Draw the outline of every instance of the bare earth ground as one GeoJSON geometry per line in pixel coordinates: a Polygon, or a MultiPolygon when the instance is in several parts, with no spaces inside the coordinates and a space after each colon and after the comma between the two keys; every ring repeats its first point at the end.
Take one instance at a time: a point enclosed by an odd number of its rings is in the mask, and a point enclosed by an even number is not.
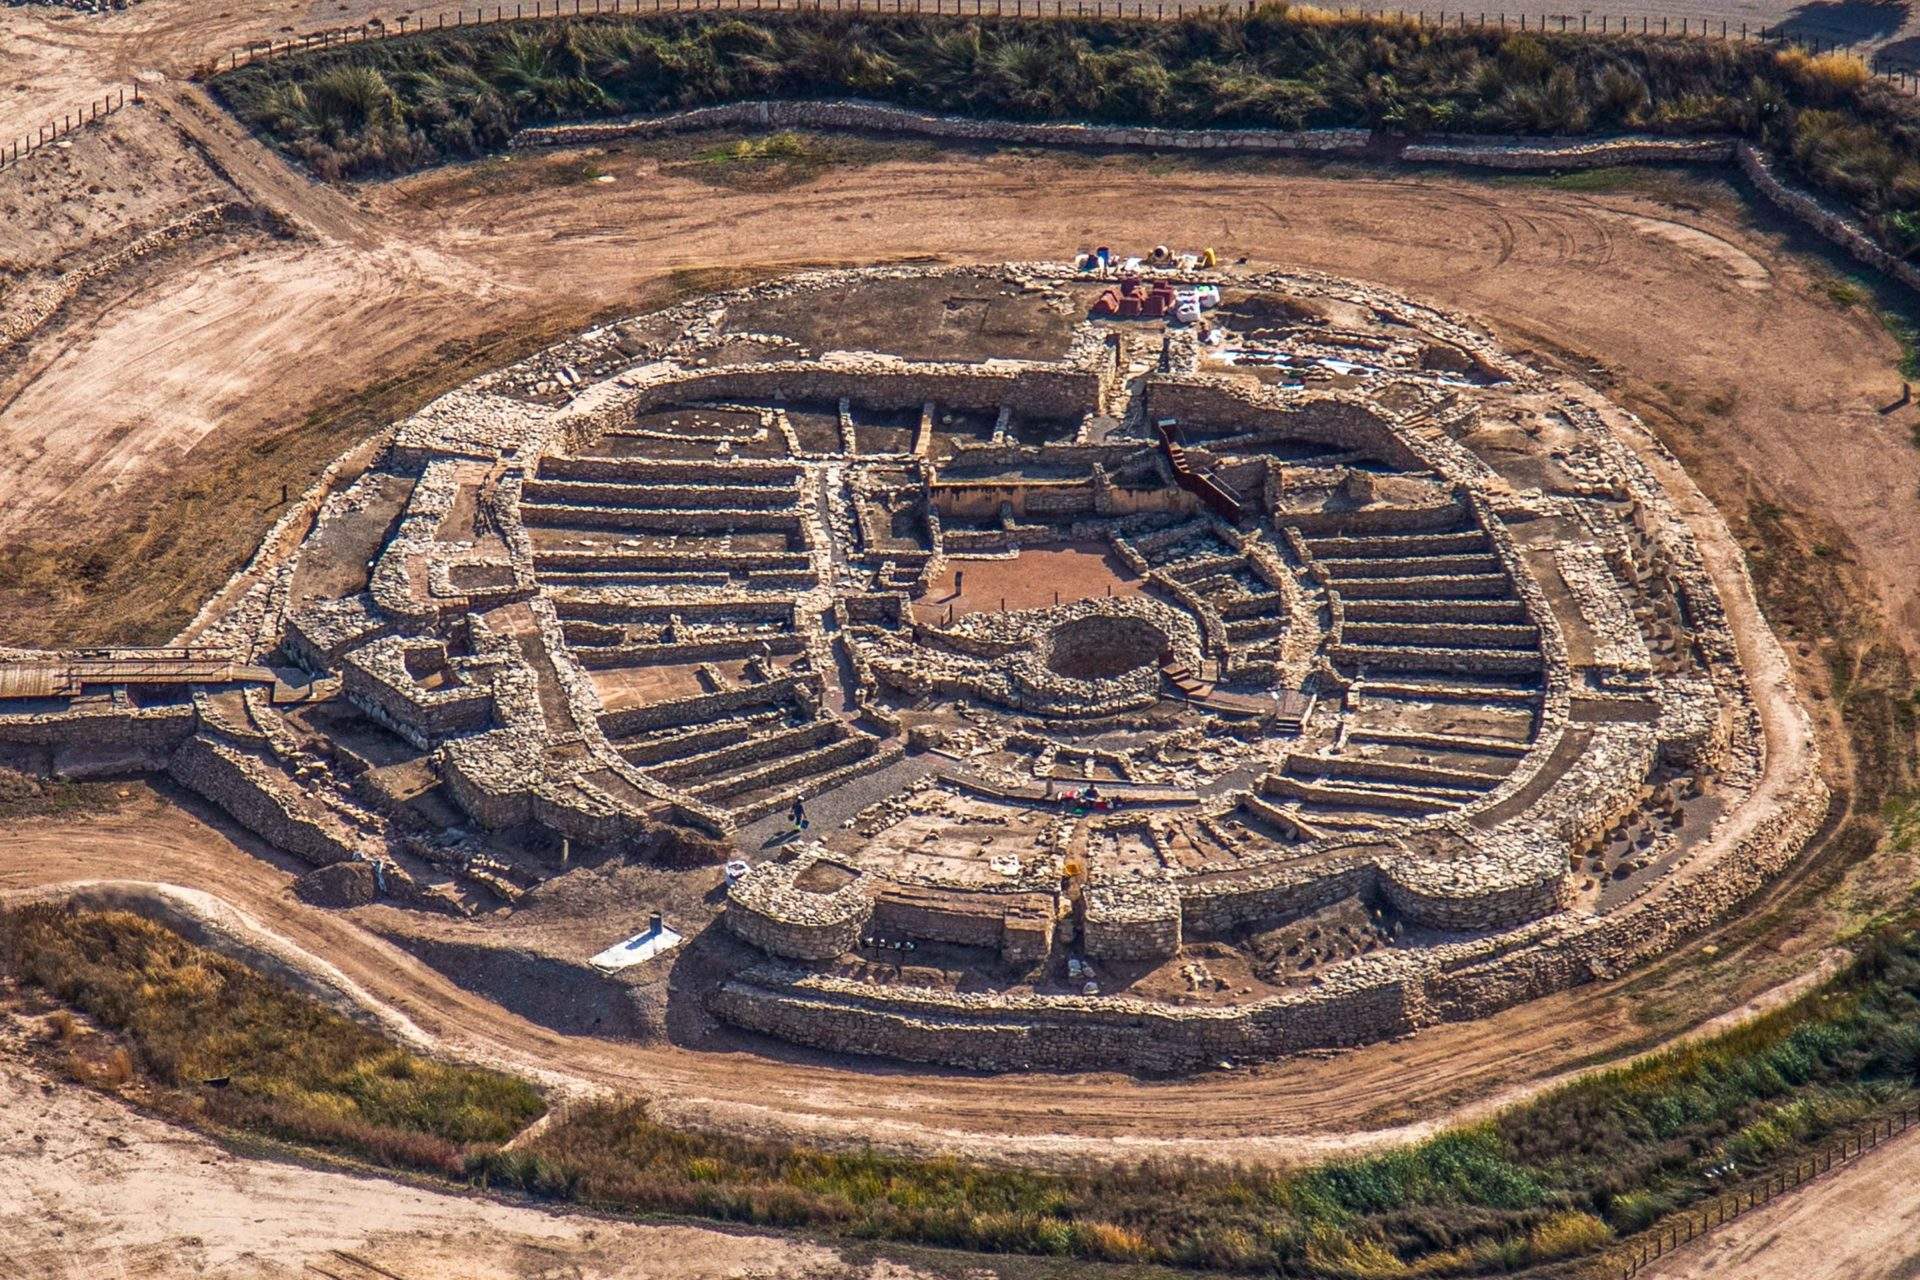
{"type": "MultiPolygon", "coordinates": [[[[650,1099],[661,1119],[739,1133],[1047,1164],[1166,1156],[1246,1162],[1295,1163],[1413,1140],[1518,1100],[1563,1078],[1572,1067],[1646,1043],[1632,982],[1547,999],[1484,1021],[1436,1028],[1408,1040],[1212,1076],[1158,1082],[1111,1074],[980,1076],[797,1053],[775,1058],[748,1052],[716,1053],[560,1034],[459,985],[345,914],[304,907],[290,896],[292,872],[244,855],[224,834],[149,796],[114,814],[83,821],[22,823],[0,840],[0,892],[90,881],[136,897],[182,897],[161,885],[202,885],[241,915],[220,931],[308,953],[294,963],[355,985],[403,1034],[439,1051],[536,1076],[565,1091],[609,1087],[650,1099]]],[[[1787,1001],[1834,968],[1836,952],[1807,955],[1798,972],[1776,962],[1763,968],[1780,980],[1751,979],[1745,1006],[1693,1030],[1698,1035],[1787,1001]]]]}
{"type": "Polygon", "coordinates": [[[1646,1280],[1912,1280],[1920,1275],[1920,1134],[1910,1131],[1840,1170],[1742,1217],[1639,1273],[1646,1280]]]}
{"type": "MultiPolygon", "coordinates": [[[[434,1191],[371,1177],[237,1156],[203,1137],[139,1113],[92,1090],[54,1080],[9,1054],[0,1063],[0,1270],[12,1280],[78,1280],[82,1277],[204,1277],[208,1280],[278,1280],[303,1277],[501,1280],[917,1280],[924,1273],[891,1263],[849,1264],[830,1248],[796,1240],[683,1225],[642,1225],[434,1191]]],[[[0,1046],[19,1035],[0,1026],[0,1046]]]]}
{"type": "MultiPolygon", "coordinates": [[[[1493,186],[1413,175],[1326,178],[1307,170],[1240,164],[1196,170],[1134,158],[1101,160],[1002,153],[891,161],[840,169],[790,191],[740,193],[664,172],[646,151],[584,158],[617,181],[581,184],[582,156],[522,156],[346,193],[313,187],[248,146],[191,91],[153,104],[242,183],[243,196],[310,230],[297,238],[221,235],[179,249],[116,296],[86,296],[68,306],[69,329],[0,357],[0,530],[40,552],[82,530],[97,547],[103,502],[136,521],[158,475],[196,497],[177,469],[280,431],[344,389],[380,383],[431,362],[437,351],[635,307],[711,269],[844,260],[851,239],[868,262],[934,255],[954,260],[1063,255],[1095,240],[1212,244],[1235,256],[1368,278],[1489,320],[1509,342],[1547,352],[1597,353],[1620,376],[1614,394],[1649,413],[1655,427],[1700,430],[1713,451],[1737,444],[1746,468],[1769,482],[1783,506],[1816,509],[1846,525],[1896,624],[1920,634],[1920,523],[1907,518],[1920,477],[1909,417],[1874,412],[1897,393],[1893,346],[1865,307],[1844,311],[1817,290],[1805,265],[1778,259],[1768,236],[1754,236],[1721,186],[1679,192],[1686,209],[1632,192],[1573,194],[1537,185],[1493,186]]],[[[22,612],[7,639],[47,640],[74,632],[74,617],[22,612]]],[[[277,491],[267,486],[218,496],[252,506],[264,527],[277,491]]],[[[111,548],[123,562],[148,554],[160,535],[150,529],[111,548]]],[[[74,160],[106,140],[95,133],[75,143],[74,160]]],[[[313,457],[315,469],[348,441],[313,457]]]]}
{"type": "MultiPolygon", "coordinates": [[[[131,289],[101,332],[77,305],[30,347],[0,420],[0,508],[34,513],[0,534],[87,548],[116,508],[200,473],[344,387],[396,377],[450,339],[629,306],[717,264],[785,265],[838,260],[855,241],[868,261],[946,249],[956,258],[1057,257],[1086,242],[1179,242],[1371,279],[1489,320],[1508,343],[1550,358],[1603,352],[1615,396],[1641,409],[1699,468],[1710,490],[1737,514],[1750,485],[1851,526],[1859,570],[1912,633],[1920,604],[1920,525],[1904,517],[1920,479],[1909,417],[1876,413],[1897,389],[1894,345],[1864,308],[1835,305],[1806,261],[1783,255],[1775,233],[1751,226],[1726,187],[1677,179],[1598,194],[1442,177],[1003,153],[894,160],[879,146],[874,164],[841,167],[793,189],[749,195],[666,174],[644,148],[586,158],[617,181],[577,184],[582,156],[524,156],[343,193],[312,188],[268,159],[257,159],[259,199],[326,232],[189,246],[131,289]],[[129,344],[192,325],[192,342],[129,344]]],[[[1629,981],[1546,1000],[1474,1026],[1440,1028],[1406,1042],[1199,1081],[937,1078],[735,1055],[727,1072],[672,1048],[568,1040],[509,1016],[349,922],[291,902],[284,872],[242,854],[185,814],[140,812],[85,821],[23,823],[0,838],[0,876],[10,886],[84,878],[141,878],[208,887],[343,967],[427,1027],[479,1047],[566,1061],[583,1076],[651,1092],[690,1115],[746,1129],[794,1126],[908,1145],[1006,1146],[1029,1156],[1073,1154],[1087,1133],[1128,1149],[1234,1150],[1238,1155],[1288,1159],[1350,1146],[1355,1130],[1404,1137],[1398,1128],[1660,1038],[1803,973],[1846,917],[1818,910],[1783,923],[1719,966],[1681,957],[1629,981]],[[1149,1108],[1085,1107],[1088,1087],[1151,1099],[1149,1108]]],[[[63,618],[42,607],[14,610],[7,628],[112,632],[119,592],[78,590],[63,618]]],[[[274,514],[211,490],[222,524],[259,528],[274,514]]],[[[1802,687],[1821,689],[1819,664],[1800,662],[1802,687]]],[[[212,132],[188,101],[166,108],[212,132]]],[[[1912,867],[1880,872],[1911,884],[1912,867]]]]}
{"type": "MultiPolygon", "coordinates": [[[[365,433],[489,355],[744,270],[858,260],[1056,258],[1091,242],[1211,244],[1226,258],[1366,278],[1485,320],[1508,345],[1576,368],[1647,418],[1736,525],[1752,496],[1831,522],[1831,552],[1911,646],[1920,635],[1920,457],[1909,437],[1920,411],[1876,412],[1898,392],[1895,346],[1866,307],[1837,301],[1823,286],[1829,268],[1797,255],[1719,182],[1637,177],[1603,190],[1351,169],[885,147],[789,189],[748,194],[662,171],[657,150],[522,156],[345,192],[314,187],[250,145],[192,89],[161,87],[154,103],[79,136],[58,158],[78,186],[27,190],[0,173],[5,255],[39,288],[77,228],[60,222],[56,202],[119,196],[128,228],[150,227],[203,196],[238,199],[284,219],[292,234],[242,228],[198,239],[81,292],[31,340],[0,352],[0,641],[165,637],[275,516],[276,479],[303,479],[365,433]],[[105,162],[116,144],[174,158],[150,187],[105,162]],[[388,388],[365,415],[335,411],[344,391],[388,388]],[[104,546],[114,553],[77,586],[57,577],[104,546]]],[[[243,839],[144,793],[107,815],[19,822],[0,832],[0,889],[96,878],[170,882],[212,890],[464,1053],[548,1067],[655,1097],[667,1116],[750,1132],[791,1132],[1045,1160],[1174,1152],[1289,1161],[1413,1136],[1588,1064],[1645,1046],[1816,972],[1830,940],[1908,889],[1920,872],[1910,859],[1865,864],[1826,901],[1793,901],[1719,940],[1720,955],[1683,954],[1639,974],[1400,1042],[1192,1081],[1154,1082],[1110,1076],[983,1078],[742,1052],[723,1056],[557,1035],[461,988],[348,917],[300,906],[287,891],[291,870],[243,839]]],[[[105,60],[158,56],[188,29],[182,5],[153,0],[113,19],[131,33],[117,47],[43,14],[0,13],[0,30],[46,26],[0,83],[0,107],[105,60]]],[[[1812,647],[1793,653],[1800,687],[1822,697],[1826,670],[1812,647]]],[[[0,296],[0,318],[33,301],[17,287],[0,296]]],[[[258,25],[285,11],[268,7],[232,19],[258,25]]],[[[1834,753],[1833,712],[1815,707],[1834,753]]]]}

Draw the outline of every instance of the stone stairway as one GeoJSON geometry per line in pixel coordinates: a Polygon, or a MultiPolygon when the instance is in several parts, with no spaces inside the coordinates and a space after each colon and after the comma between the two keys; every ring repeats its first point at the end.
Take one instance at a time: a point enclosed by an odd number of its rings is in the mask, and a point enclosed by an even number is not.
{"type": "Polygon", "coordinates": [[[1274,730],[1280,733],[1297,734],[1302,731],[1309,702],[1297,694],[1285,693],[1276,698],[1270,695],[1236,693],[1218,689],[1218,670],[1210,660],[1197,674],[1175,658],[1161,664],[1162,675],[1181,700],[1217,713],[1253,717],[1272,718],[1274,730]]]}

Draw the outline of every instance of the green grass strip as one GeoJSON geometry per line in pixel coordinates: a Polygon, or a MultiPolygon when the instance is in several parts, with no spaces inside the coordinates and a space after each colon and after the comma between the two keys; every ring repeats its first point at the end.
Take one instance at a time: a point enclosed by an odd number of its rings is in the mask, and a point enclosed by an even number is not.
{"type": "Polygon", "coordinates": [[[0,965],[119,1033],[146,1075],[172,1090],[161,1105],[220,1126],[316,1145],[468,1181],[618,1210],[665,1213],[991,1252],[1215,1269],[1361,1277],[1492,1274],[1586,1253],[1717,1191],[1727,1173],[1756,1173],[1867,1116],[1910,1103],[1920,1082],[1920,937],[1892,932],[1869,940],[1855,965],[1815,993],[1728,1033],[1585,1078],[1477,1125],[1394,1151],[1291,1173],[1176,1162],[1053,1172],[763,1142],[670,1128],[652,1120],[641,1102],[618,1099],[575,1108],[509,1151],[501,1144],[543,1111],[532,1085],[504,1075],[427,1060],[353,1021],[135,915],[33,907],[0,914],[0,965]]]}

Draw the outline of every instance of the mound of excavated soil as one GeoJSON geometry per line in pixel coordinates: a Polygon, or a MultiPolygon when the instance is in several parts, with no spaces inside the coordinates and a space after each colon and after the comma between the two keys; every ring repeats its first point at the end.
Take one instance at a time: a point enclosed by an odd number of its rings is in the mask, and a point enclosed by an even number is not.
{"type": "Polygon", "coordinates": [[[375,900],[377,889],[375,870],[369,862],[340,862],[318,868],[294,881],[294,892],[301,900],[316,906],[333,907],[350,907],[370,904],[375,900]]]}
{"type": "Polygon", "coordinates": [[[648,863],[660,867],[683,870],[722,864],[736,854],[735,846],[724,840],[709,837],[687,827],[665,823],[657,823],[649,826],[634,850],[635,856],[648,863]]]}
{"type": "Polygon", "coordinates": [[[493,945],[477,937],[445,938],[395,931],[386,936],[467,990],[479,994],[535,1024],[568,1035],[658,1041],[666,1031],[666,965],[639,968],[633,973],[608,976],[589,967],[524,947],[493,945]]]}

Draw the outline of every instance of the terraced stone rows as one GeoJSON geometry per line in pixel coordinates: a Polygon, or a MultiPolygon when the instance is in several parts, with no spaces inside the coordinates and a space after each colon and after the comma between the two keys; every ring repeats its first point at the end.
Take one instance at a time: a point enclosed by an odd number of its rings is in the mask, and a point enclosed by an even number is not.
{"type": "MultiPolygon", "coordinates": [[[[296,724],[256,689],[243,725],[204,696],[120,732],[315,857],[370,856],[449,910],[516,893],[568,857],[645,856],[666,828],[754,834],[724,924],[764,959],[726,984],[714,1010],[741,1025],[813,1044],[976,1065],[1166,1063],[1387,1035],[1416,1023],[1461,966],[1538,952],[1543,991],[1611,917],[1658,897],[1747,800],[1756,775],[1750,692],[1687,531],[1593,398],[1516,364],[1463,324],[1375,290],[1306,276],[1212,277],[1226,293],[1209,337],[1156,323],[1081,320],[1099,283],[1060,268],[828,273],[720,296],[600,330],[449,395],[402,424],[376,472],[330,502],[293,562],[224,627],[240,657],[300,664],[328,694],[296,724]],[[946,361],[925,357],[937,309],[860,330],[909,354],[818,351],[817,308],[942,295],[1002,297],[1035,328],[946,361]],[[1474,452],[1480,415],[1555,424],[1540,459],[1474,452]],[[333,525],[366,510],[392,521],[371,565],[349,563],[333,525]],[[756,841],[796,798],[845,819],[786,846],[756,841]],[[1355,918],[1374,922],[1363,946],[1284,949],[1355,918]],[[918,974],[861,959],[875,941],[915,941],[918,974]]],[[[0,739],[55,740],[104,714],[85,696],[0,714],[0,739]]]]}

